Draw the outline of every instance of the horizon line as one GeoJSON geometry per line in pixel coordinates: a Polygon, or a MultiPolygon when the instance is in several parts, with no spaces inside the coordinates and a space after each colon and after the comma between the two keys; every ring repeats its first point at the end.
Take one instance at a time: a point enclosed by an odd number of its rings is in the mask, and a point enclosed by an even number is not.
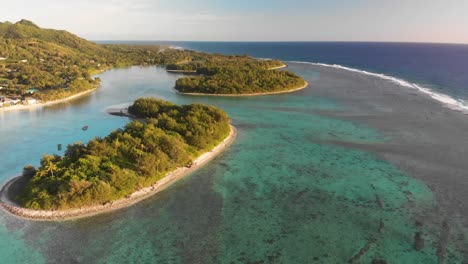
{"type": "Polygon", "coordinates": [[[147,42],[195,42],[218,43],[379,43],[386,44],[384,43],[401,44],[433,44],[456,45],[468,45],[468,42],[437,42],[415,41],[366,41],[357,41],[335,40],[152,40],[130,39],[118,39],[120,40],[102,39],[98,40],[94,39],[89,39],[89,41],[96,42],[122,42],[126,41],[147,42]]]}

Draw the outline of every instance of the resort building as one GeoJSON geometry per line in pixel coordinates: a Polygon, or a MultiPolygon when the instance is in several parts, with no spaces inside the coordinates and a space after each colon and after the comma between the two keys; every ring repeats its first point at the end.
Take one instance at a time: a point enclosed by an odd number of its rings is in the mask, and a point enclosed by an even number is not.
{"type": "Polygon", "coordinates": [[[24,101],[23,102],[29,105],[32,105],[37,103],[37,100],[34,98],[30,97],[26,97],[24,101]]]}
{"type": "Polygon", "coordinates": [[[33,88],[28,90],[27,91],[28,94],[33,94],[39,91],[38,90],[38,89],[33,88]]]}

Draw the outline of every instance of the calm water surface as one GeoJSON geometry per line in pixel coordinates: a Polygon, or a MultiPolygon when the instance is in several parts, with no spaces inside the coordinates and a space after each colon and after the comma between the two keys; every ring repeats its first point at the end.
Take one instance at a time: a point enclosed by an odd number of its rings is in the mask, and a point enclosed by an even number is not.
{"type": "MultiPolygon", "coordinates": [[[[400,263],[436,263],[436,246],[431,243],[436,240],[428,231],[425,250],[418,252],[412,250],[414,234],[417,230],[413,218],[421,210],[429,209],[434,206],[433,195],[424,184],[411,178],[393,166],[369,153],[325,144],[326,140],[336,140],[374,144],[388,140],[377,131],[355,123],[321,116],[317,112],[344,110],[336,102],[312,96],[310,88],[293,94],[250,98],[207,98],[176,95],[172,87],[179,75],[167,74],[161,67],[134,68],[113,70],[100,75],[103,86],[91,95],[69,103],[28,111],[0,113],[0,180],[4,182],[21,171],[24,164],[38,165],[40,156],[45,153],[58,153],[57,144],[65,145],[78,141],[85,142],[96,136],[103,136],[129,122],[128,118],[108,116],[104,110],[111,106],[128,103],[142,96],[156,96],[180,104],[202,102],[222,107],[231,116],[233,124],[238,128],[238,137],[232,147],[207,165],[162,193],[129,208],[91,218],[57,223],[32,222],[18,219],[0,211],[0,263],[345,263],[370,242],[372,247],[355,263],[370,263],[373,258],[396,260],[400,263]],[[376,195],[385,202],[385,209],[380,208],[376,200],[376,195]],[[86,125],[90,128],[85,132],[80,129],[86,125]]],[[[305,66],[297,67],[292,65],[291,69],[302,75],[312,83],[321,77],[305,66]]],[[[449,247],[448,259],[462,262],[456,250],[449,247]]]]}

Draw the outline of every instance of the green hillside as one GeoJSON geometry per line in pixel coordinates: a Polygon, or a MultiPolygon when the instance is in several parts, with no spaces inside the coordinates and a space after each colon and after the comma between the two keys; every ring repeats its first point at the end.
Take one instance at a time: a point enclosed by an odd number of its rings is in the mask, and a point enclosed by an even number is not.
{"type": "Polygon", "coordinates": [[[98,80],[94,80],[90,75],[114,67],[120,67],[134,65],[157,64],[165,64],[176,63],[181,60],[185,60],[190,52],[177,50],[165,49],[163,53],[158,46],[105,45],[101,45],[88,41],[66,31],[40,28],[31,21],[22,20],[14,24],[9,22],[0,23],[0,64],[0,86],[4,88],[0,91],[2,95],[24,97],[28,90],[33,88],[39,90],[32,97],[44,100],[60,99],[85,90],[91,89],[100,84],[98,80]]]}

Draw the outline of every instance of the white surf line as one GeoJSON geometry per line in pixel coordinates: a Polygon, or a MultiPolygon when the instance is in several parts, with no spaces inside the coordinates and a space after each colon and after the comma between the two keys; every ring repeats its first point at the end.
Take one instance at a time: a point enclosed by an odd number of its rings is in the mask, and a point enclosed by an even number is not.
{"type": "Polygon", "coordinates": [[[290,61],[291,63],[308,64],[312,65],[332,68],[344,70],[367,75],[390,81],[404,87],[406,87],[418,90],[420,92],[429,96],[433,99],[441,103],[445,106],[453,110],[460,111],[468,114],[468,104],[464,101],[460,99],[456,99],[448,95],[436,92],[429,88],[425,87],[419,85],[402,79],[387,75],[383,74],[375,73],[367,71],[348,67],[336,64],[317,63],[300,61],[290,61]]]}

